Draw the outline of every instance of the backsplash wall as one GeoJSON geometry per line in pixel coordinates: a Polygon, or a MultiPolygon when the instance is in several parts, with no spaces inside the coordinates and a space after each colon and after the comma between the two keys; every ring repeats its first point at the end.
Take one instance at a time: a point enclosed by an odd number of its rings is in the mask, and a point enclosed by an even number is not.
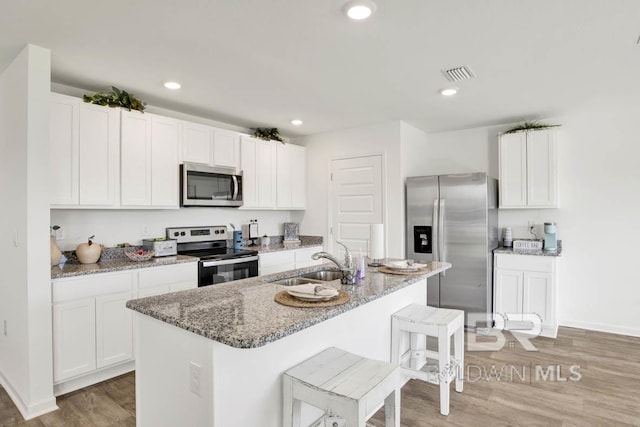
{"type": "Polygon", "coordinates": [[[121,210],[51,209],[50,214],[50,225],[60,225],[65,234],[64,239],[58,239],[58,245],[61,250],[74,250],[78,244],[84,242],[90,235],[95,235],[95,242],[111,247],[120,243],[141,244],[142,238],[161,237],[165,236],[165,227],[221,225],[226,225],[231,232],[230,222],[238,227],[252,219],[258,219],[260,235],[281,235],[283,231],[283,223],[291,221],[291,211],[255,211],[226,208],[199,208],[195,207],[172,210],[121,210]],[[148,235],[143,235],[143,228],[148,228],[148,235]]]}

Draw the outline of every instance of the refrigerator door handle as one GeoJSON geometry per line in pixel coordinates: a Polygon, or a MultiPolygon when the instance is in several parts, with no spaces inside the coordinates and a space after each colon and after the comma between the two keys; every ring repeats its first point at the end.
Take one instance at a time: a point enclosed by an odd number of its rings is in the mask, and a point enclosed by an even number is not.
{"type": "MultiPolygon", "coordinates": [[[[445,208],[445,199],[440,199],[439,206],[439,212],[438,217],[439,223],[438,228],[439,234],[438,247],[439,245],[438,252],[440,257],[439,261],[446,262],[446,255],[445,232],[444,224],[445,208]]],[[[443,271],[441,276],[445,276],[445,272],[443,271]]]]}
{"type": "Polygon", "coordinates": [[[432,244],[433,250],[433,261],[440,261],[439,258],[438,241],[439,243],[438,219],[438,200],[434,199],[433,205],[432,226],[432,232],[431,241],[436,244],[432,244]]]}

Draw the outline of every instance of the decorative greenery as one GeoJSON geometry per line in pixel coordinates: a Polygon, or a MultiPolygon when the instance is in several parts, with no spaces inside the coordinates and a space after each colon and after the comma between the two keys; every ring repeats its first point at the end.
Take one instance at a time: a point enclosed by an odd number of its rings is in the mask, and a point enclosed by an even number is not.
{"type": "Polygon", "coordinates": [[[254,128],[254,134],[253,136],[260,139],[270,141],[268,140],[273,140],[278,141],[284,144],[284,140],[280,134],[277,128],[254,128]]]}
{"type": "Polygon", "coordinates": [[[522,131],[534,130],[538,130],[562,126],[558,124],[548,124],[540,122],[537,120],[533,120],[531,121],[526,121],[519,125],[513,128],[506,131],[506,134],[514,133],[522,131]]]}
{"type": "Polygon", "coordinates": [[[139,100],[134,96],[123,90],[121,90],[114,86],[112,86],[112,92],[99,92],[90,96],[85,94],[83,97],[84,102],[91,103],[99,105],[113,107],[111,108],[120,107],[130,110],[137,110],[143,112],[146,107],[146,103],[139,100]]]}

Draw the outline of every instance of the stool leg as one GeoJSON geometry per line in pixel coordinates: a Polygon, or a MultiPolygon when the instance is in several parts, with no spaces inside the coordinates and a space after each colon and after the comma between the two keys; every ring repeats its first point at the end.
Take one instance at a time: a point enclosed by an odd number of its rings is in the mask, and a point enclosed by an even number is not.
{"type": "Polygon", "coordinates": [[[398,365],[400,361],[399,362],[400,352],[400,334],[401,334],[398,321],[394,316],[392,316],[391,325],[391,358],[390,356],[391,363],[398,365]]]}
{"type": "Polygon", "coordinates": [[[300,427],[301,419],[300,421],[301,413],[301,401],[293,397],[293,383],[292,379],[285,375],[283,378],[283,392],[282,396],[283,402],[283,427],[300,427]]]}
{"type": "Polygon", "coordinates": [[[397,388],[385,398],[384,408],[385,418],[385,427],[400,427],[400,409],[401,405],[400,400],[401,392],[399,388],[397,388]]]}
{"type": "Polygon", "coordinates": [[[447,327],[440,327],[438,334],[439,373],[440,401],[440,411],[442,415],[449,415],[449,404],[450,360],[451,356],[450,345],[450,338],[447,332],[447,327]]]}
{"type": "Polygon", "coordinates": [[[458,364],[456,371],[455,388],[456,392],[462,392],[463,390],[465,365],[464,364],[464,327],[460,327],[454,334],[454,356],[458,364]]]}

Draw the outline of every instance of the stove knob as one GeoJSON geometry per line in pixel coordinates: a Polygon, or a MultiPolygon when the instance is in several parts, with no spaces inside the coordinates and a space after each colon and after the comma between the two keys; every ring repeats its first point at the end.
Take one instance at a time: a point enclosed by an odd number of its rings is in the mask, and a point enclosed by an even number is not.
{"type": "Polygon", "coordinates": [[[220,230],[215,230],[215,234],[219,234],[220,232],[220,230]]]}
{"type": "Polygon", "coordinates": [[[185,231],[181,232],[180,233],[181,236],[185,236],[187,234],[184,232],[185,231]]]}
{"type": "Polygon", "coordinates": [[[177,232],[175,232],[172,234],[176,237],[179,236],[179,232],[175,231],[177,232]]]}

